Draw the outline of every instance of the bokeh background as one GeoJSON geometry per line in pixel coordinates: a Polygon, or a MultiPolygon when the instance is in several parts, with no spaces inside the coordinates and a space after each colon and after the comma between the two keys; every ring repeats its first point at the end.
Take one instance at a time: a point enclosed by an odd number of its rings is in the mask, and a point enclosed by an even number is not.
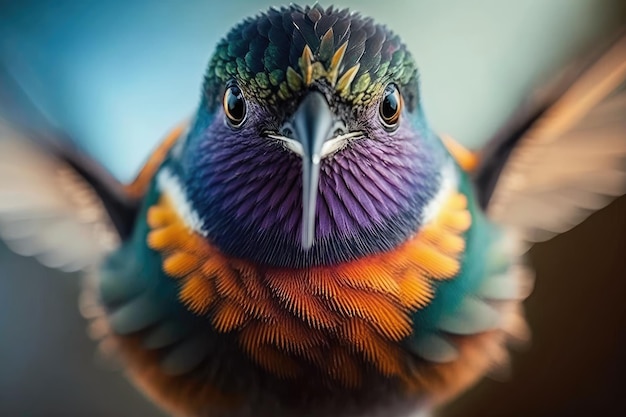
{"type": "MultiPolygon", "coordinates": [[[[131,180],[143,160],[168,129],[190,114],[197,103],[203,71],[216,42],[235,22],[277,2],[257,1],[76,0],[72,1],[0,0],[0,60],[51,121],[66,132],[121,179],[131,180]]],[[[371,16],[393,28],[409,46],[420,66],[424,101],[431,124],[471,147],[478,147],[489,138],[527,94],[557,73],[564,65],[626,26],[625,0],[500,0],[378,1],[335,1],[371,16]]],[[[440,412],[440,416],[626,416],[625,386],[626,358],[626,198],[620,199],[571,231],[533,249],[530,256],[537,269],[536,289],[526,304],[534,336],[532,344],[522,352],[514,352],[510,378],[504,381],[486,380],[440,412]]],[[[13,255],[0,242],[0,417],[163,416],[133,388],[116,368],[98,359],[76,304],[80,287],[78,276],[52,272],[33,261],[13,255]]]]}

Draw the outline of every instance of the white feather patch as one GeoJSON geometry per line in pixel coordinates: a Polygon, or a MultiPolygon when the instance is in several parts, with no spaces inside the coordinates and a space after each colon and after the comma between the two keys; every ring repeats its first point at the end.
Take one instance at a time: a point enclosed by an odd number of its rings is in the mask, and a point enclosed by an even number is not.
{"type": "Polygon", "coordinates": [[[186,191],[177,176],[169,168],[164,168],[158,173],[157,180],[157,185],[160,192],[166,195],[171,199],[178,214],[186,225],[195,232],[207,237],[208,232],[204,229],[202,220],[198,214],[193,208],[187,197],[186,191]]]}
{"type": "Polygon", "coordinates": [[[445,203],[451,194],[457,190],[459,181],[458,174],[453,163],[449,160],[444,166],[441,172],[441,178],[439,190],[435,196],[431,200],[423,209],[422,218],[422,224],[427,224],[436,218],[445,203]]]}

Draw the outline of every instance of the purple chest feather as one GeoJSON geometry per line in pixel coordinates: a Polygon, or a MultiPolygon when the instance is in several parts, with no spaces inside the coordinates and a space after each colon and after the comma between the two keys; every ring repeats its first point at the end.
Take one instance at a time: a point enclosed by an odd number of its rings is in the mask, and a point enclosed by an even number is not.
{"type": "Polygon", "coordinates": [[[317,202],[316,239],[312,248],[305,251],[300,246],[302,208],[301,162],[298,157],[281,148],[279,144],[268,141],[265,146],[250,146],[241,140],[228,143],[228,136],[217,135],[206,143],[201,156],[195,157],[186,184],[188,197],[198,212],[210,239],[228,254],[275,266],[298,267],[342,262],[395,247],[418,229],[423,207],[435,194],[439,185],[437,165],[441,163],[414,140],[397,140],[390,142],[358,139],[336,154],[322,160],[319,193],[317,202]]]}

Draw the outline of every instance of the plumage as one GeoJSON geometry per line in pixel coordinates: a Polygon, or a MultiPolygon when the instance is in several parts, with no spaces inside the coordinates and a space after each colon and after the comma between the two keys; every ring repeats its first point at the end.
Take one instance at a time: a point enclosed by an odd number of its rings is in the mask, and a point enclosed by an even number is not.
{"type": "MultiPolygon", "coordinates": [[[[179,416],[401,416],[425,410],[449,399],[507,361],[506,343],[528,339],[521,304],[532,288],[532,272],[521,256],[527,244],[573,227],[585,212],[600,208],[612,197],[624,193],[626,136],[623,114],[626,55],[624,38],[533,110],[514,122],[479,153],[470,152],[450,138],[437,136],[425,120],[419,96],[417,65],[399,37],[370,19],[342,9],[291,6],[264,12],[239,24],[219,43],[206,71],[200,104],[192,120],[169,133],[132,184],[123,186],[72,147],[61,145],[41,134],[42,117],[26,106],[39,123],[30,132],[11,113],[1,126],[0,160],[0,232],[20,252],[37,256],[46,264],[67,269],[89,267],[97,276],[80,304],[104,350],[116,351],[134,382],[162,407],[179,416]],[[17,135],[30,136],[29,144],[15,141],[17,135]]],[[[13,85],[14,96],[29,104],[13,85]]]]}
{"type": "Polygon", "coordinates": [[[4,124],[0,124],[0,137],[8,139],[0,141],[0,153],[4,161],[0,165],[0,184],[2,197],[0,201],[0,234],[11,248],[21,254],[37,257],[43,264],[69,271],[79,270],[98,261],[104,252],[113,248],[118,244],[120,237],[115,231],[113,221],[106,213],[106,208],[90,183],[67,163],[20,140],[15,131],[4,124]],[[65,238],[67,233],[76,236],[76,240],[65,238]],[[37,168],[32,170],[25,169],[25,163],[37,168]]]}
{"type": "Polygon", "coordinates": [[[603,54],[582,66],[571,69],[552,87],[533,100],[538,103],[524,105],[509,123],[508,127],[484,149],[486,154],[475,174],[482,191],[481,202],[494,220],[516,227],[529,242],[546,240],[573,227],[594,211],[606,205],[614,198],[623,194],[626,183],[626,143],[624,139],[626,135],[626,59],[626,38],[622,37],[612,43],[603,54]],[[538,212],[545,213],[540,219],[528,216],[538,212]]]}
{"type": "MultiPolygon", "coordinates": [[[[268,345],[280,349],[273,355],[278,362],[281,348],[309,360],[309,349],[318,348],[327,351],[331,339],[337,337],[363,350],[364,359],[374,360],[374,364],[383,359],[374,348],[379,338],[400,341],[412,332],[409,313],[428,304],[432,298],[431,280],[451,278],[459,269],[458,257],[463,247],[451,248],[439,245],[448,237],[461,234],[469,227],[468,223],[459,223],[451,213],[466,210],[467,199],[457,196],[451,198],[451,212],[446,212],[414,238],[391,253],[345,264],[331,268],[322,266],[303,270],[282,268],[260,268],[243,259],[233,259],[207,244],[203,238],[185,229],[170,199],[166,196],[160,203],[149,208],[148,222],[152,230],[147,237],[149,245],[163,256],[163,271],[171,277],[182,280],[179,298],[193,312],[200,315],[208,314],[215,330],[222,333],[241,331],[240,344],[252,353],[261,346],[268,345]],[[342,330],[343,313],[355,318],[354,326],[342,330]],[[290,347],[302,345],[307,348],[303,352],[290,347]],[[283,328],[281,324],[285,319],[290,324],[283,328]],[[305,340],[311,337],[309,346],[305,340]]],[[[277,375],[283,370],[264,356],[258,363],[277,375]]],[[[376,365],[388,372],[401,372],[389,365],[376,365]]]]}

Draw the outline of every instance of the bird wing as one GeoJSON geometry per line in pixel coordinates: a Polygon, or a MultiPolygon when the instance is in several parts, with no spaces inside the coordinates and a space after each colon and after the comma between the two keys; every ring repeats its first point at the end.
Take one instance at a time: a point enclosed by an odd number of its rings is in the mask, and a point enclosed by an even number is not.
{"type": "Polygon", "coordinates": [[[587,64],[565,73],[554,87],[524,105],[507,125],[483,149],[479,155],[480,161],[473,174],[480,203],[492,220],[518,229],[522,237],[529,242],[546,240],[575,226],[593,212],[626,192],[626,34],[622,36],[587,64]]]}
{"type": "Polygon", "coordinates": [[[52,126],[0,63],[0,235],[11,249],[20,254],[34,256],[45,265],[69,271],[78,270],[94,264],[107,252],[113,249],[130,233],[136,214],[139,200],[100,165],[73,146],[70,140],[52,126]]]}

